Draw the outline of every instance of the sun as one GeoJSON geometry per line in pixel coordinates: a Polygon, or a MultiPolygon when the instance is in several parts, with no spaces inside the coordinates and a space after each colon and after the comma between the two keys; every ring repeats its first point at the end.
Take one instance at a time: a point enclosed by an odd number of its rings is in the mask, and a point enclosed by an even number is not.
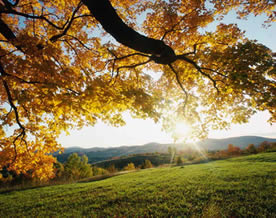
{"type": "Polygon", "coordinates": [[[191,127],[187,122],[183,121],[180,121],[176,122],[174,129],[174,133],[177,138],[179,138],[184,139],[182,138],[187,138],[191,135],[192,129],[191,127]]]}

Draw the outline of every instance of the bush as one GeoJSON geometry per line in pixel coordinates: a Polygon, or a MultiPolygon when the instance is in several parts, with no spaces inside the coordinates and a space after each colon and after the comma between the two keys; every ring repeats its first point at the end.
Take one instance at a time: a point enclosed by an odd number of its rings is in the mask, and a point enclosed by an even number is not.
{"type": "Polygon", "coordinates": [[[128,163],[128,165],[124,167],[125,172],[126,171],[135,170],[135,165],[132,163],[128,163]]]}
{"type": "Polygon", "coordinates": [[[84,155],[81,157],[76,153],[74,153],[69,156],[67,161],[65,163],[64,168],[65,176],[68,178],[73,180],[77,180],[83,178],[91,177],[93,175],[91,166],[88,163],[88,159],[86,155],[84,155]]]}

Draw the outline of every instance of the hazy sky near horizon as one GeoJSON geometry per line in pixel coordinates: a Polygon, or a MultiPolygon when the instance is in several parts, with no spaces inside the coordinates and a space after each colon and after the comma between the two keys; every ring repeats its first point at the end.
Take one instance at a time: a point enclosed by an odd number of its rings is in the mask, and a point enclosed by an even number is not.
{"type": "MultiPolygon", "coordinates": [[[[133,119],[130,115],[126,113],[125,116],[126,125],[122,127],[112,127],[101,122],[97,123],[94,127],[86,127],[79,131],[75,130],[71,131],[69,136],[62,134],[58,141],[65,147],[75,146],[88,147],[109,147],[125,145],[142,145],[151,142],[168,143],[172,143],[173,139],[160,128],[162,128],[160,123],[155,123],[149,119],[145,120],[137,119],[133,119]]],[[[210,133],[209,138],[222,138],[239,136],[250,135],[262,136],[272,138],[276,138],[276,125],[271,125],[266,122],[269,118],[268,112],[259,112],[251,118],[249,123],[241,125],[233,125],[231,129],[227,131],[214,131],[210,133]]],[[[276,34],[276,23],[272,24],[268,29],[261,28],[263,21],[262,17],[258,17],[250,16],[247,21],[241,20],[235,20],[233,14],[228,16],[224,20],[225,23],[232,23],[237,22],[239,27],[243,30],[246,30],[246,36],[250,39],[255,39],[268,47],[273,51],[276,52],[276,42],[275,38],[276,34]]],[[[213,24],[210,28],[214,28],[213,24]]]]}

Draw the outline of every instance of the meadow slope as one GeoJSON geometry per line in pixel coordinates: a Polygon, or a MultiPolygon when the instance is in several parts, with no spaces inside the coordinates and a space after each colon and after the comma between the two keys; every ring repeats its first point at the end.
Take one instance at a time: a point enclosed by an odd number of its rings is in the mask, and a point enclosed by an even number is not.
{"type": "Polygon", "coordinates": [[[224,160],[187,166],[149,169],[118,176],[101,181],[52,186],[4,193],[0,193],[0,217],[63,217],[67,216],[74,217],[104,217],[109,216],[130,217],[137,216],[142,217],[159,216],[219,217],[276,217],[276,152],[272,152],[224,160]]]}

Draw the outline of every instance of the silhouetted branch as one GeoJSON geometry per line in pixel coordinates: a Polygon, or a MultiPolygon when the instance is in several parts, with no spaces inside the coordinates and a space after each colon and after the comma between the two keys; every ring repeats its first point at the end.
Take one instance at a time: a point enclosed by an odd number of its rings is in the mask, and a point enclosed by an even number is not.
{"type": "Polygon", "coordinates": [[[12,9],[13,10],[8,10],[0,11],[0,15],[1,13],[6,14],[11,14],[21,16],[27,18],[34,19],[38,19],[46,21],[47,23],[57,29],[62,30],[63,30],[67,23],[68,23],[68,19],[64,24],[64,25],[60,27],[61,26],[58,26],[51,21],[44,16],[46,15],[39,15],[41,16],[27,14],[20,12],[17,11],[12,9]]]}
{"type": "Polygon", "coordinates": [[[69,22],[68,25],[67,25],[62,33],[55,35],[50,38],[50,41],[54,42],[58,40],[56,39],[58,39],[63,36],[66,35],[66,34],[70,28],[75,18],[75,15],[78,11],[82,5],[82,2],[80,1],[76,8],[74,10],[71,17],[69,22]]]}
{"type": "MultiPolygon", "coordinates": [[[[8,85],[6,81],[2,78],[2,82],[6,92],[8,99],[9,104],[13,110],[15,114],[16,123],[17,123],[21,131],[20,134],[17,135],[13,141],[15,155],[13,161],[13,162],[15,161],[17,156],[16,141],[20,138],[21,138],[21,142],[24,141],[26,145],[25,137],[26,135],[25,127],[22,124],[20,120],[18,110],[13,101],[13,99],[8,85]]],[[[3,68],[1,64],[0,66],[0,71],[2,76],[5,75],[6,75],[6,73],[3,68]]]]}
{"type": "Polygon", "coordinates": [[[215,89],[216,89],[218,93],[220,92],[218,88],[217,87],[217,81],[215,80],[208,74],[201,70],[203,69],[194,61],[189,58],[186,57],[186,55],[176,55],[177,59],[179,60],[183,60],[191,64],[196,68],[198,72],[202,74],[204,76],[211,80],[213,84],[215,89]]]}
{"type": "Polygon", "coordinates": [[[172,70],[176,77],[177,82],[184,93],[185,94],[184,107],[184,112],[185,114],[186,107],[188,100],[188,93],[183,86],[182,82],[181,82],[177,71],[173,68],[172,64],[169,64],[170,69],[172,70]]]}

